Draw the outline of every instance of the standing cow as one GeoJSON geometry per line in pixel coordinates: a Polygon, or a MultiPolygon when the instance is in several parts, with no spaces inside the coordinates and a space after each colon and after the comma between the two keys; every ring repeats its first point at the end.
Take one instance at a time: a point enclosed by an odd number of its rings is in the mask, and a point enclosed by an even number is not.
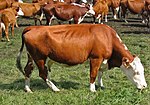
{"type": "Polygon", "coordinates": [[[16,21],[18,20],[16,19],[18,8],[14,7],[11,8],[8,8],[3,10],[3,12],[2,12],[0,17],[1,21],[1,25],[2,25],[5,32],[6,37],[7,41],[10,41],[9,36],[9,26],[11,26],[11,33],[14,38],[14,27],[16,24],[16,28],[18,26],[16,21]]]}
{"type": "Polygon", "coordinates": [[[114,67],[120,67],[126,75],[138,89],[142,89],[146,87],[148,87],[147,86],[144,75],[144,69],[139,58],[137,56],[133,56],[129,51],[115,31],[110,27],[106,25],[102,24],[75,24],[73,25],[66,25],[44,26],[32,26],[25,28],[22,34],[22,45],[19,53],[17,57],[17,68],[24,74],[25,78],[25,90],[28,92],[32,92],[30,88],[30,77],[33,70],[33,61],[35,62],[39,70],[39,75],[47,84],[50,88],[55,91],[59,91],[59,90],[48,78],[48,70],[45,64],[46,63],[46,59],[49,58],[53,61],[71,66],[74,65],[81,64],[87,60],[88,58],[90,61],[90,90],[95,93],[95,80],[98,73],[99,75],[99,81],[102,86],[102,79],[101,79],[103,71],[100,68],[101,64],[105,61],[105,65],[106,63],[108,65],[108,69],[110,69],[114,67]],[[20,61],[24,45],[25,45],[27,50],[28,60],[27,64],[24,70],[22,70],[21,61],[20,61]]]}
{"type": "MultiPolygon", "coordinates": [[[[67,4],[60,2],[59,2],[52,4],[48,4],[45,6],[44,6],[42,10],[45,15],[46,19],[46,25],[51,25],[52,18],[53,19],[55,18],[62,21],[69,21],[69,24],[71,24],[71,20],[73,19],[75,24],[79,24],[83,21],[84,17],[88,15],[89,14],[90,14],[94,15],[95,13],[92,7],[93,6],[85,6],[73,3],[74,4],[67,4]]],[[[60,25],[60,22],[59,23],[60,25]]]]}

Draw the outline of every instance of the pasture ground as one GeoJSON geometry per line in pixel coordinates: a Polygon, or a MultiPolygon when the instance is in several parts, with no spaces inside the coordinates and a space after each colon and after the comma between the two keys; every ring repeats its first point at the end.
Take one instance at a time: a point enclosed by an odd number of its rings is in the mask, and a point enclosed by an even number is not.
{"type": "MultiPolygon", "coordinates": [[[[150,46],[150,33],[148,33],[147,29],[144,25],[140,23],[140,18],[134,15],[129,15],[129,23],[126,23],[119,20],[114,21],[113,19],[109,18],[108,23],[106,23],[115,29],[118,33],[130,51],[134,54],[139,55],[143,64],[145,68],[145,74],[146,80],[148,84],[148,88],[141,92],[138,91],[125,76],[120,69],[116,68],[109,71],[104,72],[103,78],[104,84],[106,88],[103,90],[97,87],[97,92],[92,94],[89,90],[89,66],[88,61],[81,65],[78,65],[74,67],[67,68],[56,65],[52,65],[52,71],[49,75],[51,79],[61,91],[57,93],[53,92],[44,82],[38,75],[38,70],[35,66],[31,79],[31,87],[33,91],[33,94],[25,93],[23,89],[24,89],[24,78],[22,74],[18,70],[16,67],[16,57],[18,53],[21,46],[21,33],[25,27],[33,25],[34,23],[32,19],[23,18],[19,18],[18,23],[20,27],[15,29],[15,37],[13,38],[9,35],[11,41],[9,42],[3,41],[5,42],[0,42],[0,105],[150,105],[150,46]]],[[[25,50],[24,50],[22,58],[22,63],[24,67],[27,59],[25,50]]],[[[91,20],[87,17],[84,22],[90,22],[91,20]]],[[[53,23],[56,24],[58,23],[53,23]]]]}

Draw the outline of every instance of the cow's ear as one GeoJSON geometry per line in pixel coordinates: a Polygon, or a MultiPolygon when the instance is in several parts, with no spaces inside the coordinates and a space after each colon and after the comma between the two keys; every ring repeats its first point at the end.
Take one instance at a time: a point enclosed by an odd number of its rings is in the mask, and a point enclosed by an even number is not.
{"type": "Polygon", "coordinates": [[[122,60],[122,64],[123,64],[125,68],[129,68],[130,66],[129,59],[127,57],[123,57],[122,60]]]}
{"type": "Polygon", "coordinates": [[[148,9],[150,10],[150,5],[148,5],[148,9]]]}

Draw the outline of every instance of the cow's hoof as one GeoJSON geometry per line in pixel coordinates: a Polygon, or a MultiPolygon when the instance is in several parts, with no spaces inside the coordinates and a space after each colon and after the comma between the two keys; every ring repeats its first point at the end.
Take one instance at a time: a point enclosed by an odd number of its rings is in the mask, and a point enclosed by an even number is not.
{"type": "Polygon", "coordinates": [[[59,92],[60,90],[57,88],[53,88],[54,93],[55,92],[59,92]]]}
{"type": "Polygon", "coordinates": [[[34,93],[32,91],[28,89],[24,89],[25,92],[30,93],[34,93]]]}
{"type": "Polygon", "coordinates": [[[101,89],[104,90],[106,88],[103,86],[101,86],[101,89]]]}

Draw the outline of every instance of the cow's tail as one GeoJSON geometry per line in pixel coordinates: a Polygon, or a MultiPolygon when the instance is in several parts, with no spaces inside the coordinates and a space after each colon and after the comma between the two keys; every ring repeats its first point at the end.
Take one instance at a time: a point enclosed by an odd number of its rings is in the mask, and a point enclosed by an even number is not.
{"type": "Polygon", "coordinates": [[[28,31],[30,30],[24,30],[22,34],[22,44],[19,52],[17,56],[16,65],[20,72],[22,72],[22,73],[25,77],[25,73],[22,67],[21,62],[21,58],[24,46],[24,34],[28,31]]]}

